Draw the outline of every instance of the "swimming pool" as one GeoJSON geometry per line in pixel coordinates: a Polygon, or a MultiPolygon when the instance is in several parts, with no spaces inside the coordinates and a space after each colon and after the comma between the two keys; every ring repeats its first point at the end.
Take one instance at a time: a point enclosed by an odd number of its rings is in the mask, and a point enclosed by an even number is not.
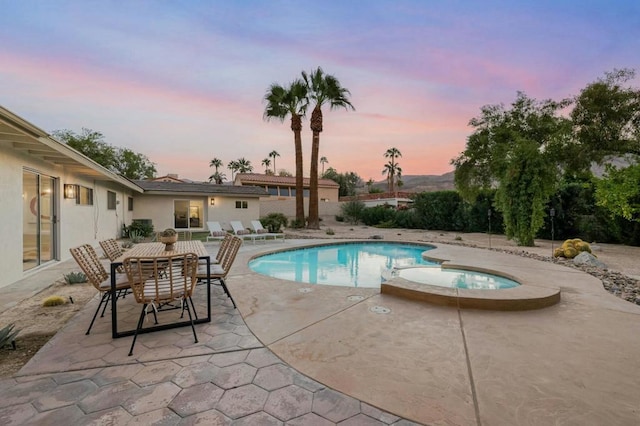
{"type": "Polygon", "coordinates": [[[379,242],[359,242],[325,245],[282,251],[258,257],[249,262],[249,266],[254,272],[276,278],[310,284],[358,287],[378,288],[383,280],[398,276],[416,282],[448,287],[493,289],[517,286],[516,282],[497,276],[467,271],[443,270],[438,263],[423,259],[423,253],[434,248],[434,246],[401,243],[379,242]],[[491,284],[483,288],[478,284],[485,282],[491,284]]]}

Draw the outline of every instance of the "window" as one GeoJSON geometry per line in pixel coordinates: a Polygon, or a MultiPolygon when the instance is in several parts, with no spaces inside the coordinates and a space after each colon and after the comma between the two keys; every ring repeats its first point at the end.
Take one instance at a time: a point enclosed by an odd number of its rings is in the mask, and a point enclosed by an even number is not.
{"type": "Polygon", "coordinates": [[[76,204],[83,205],[93,205],[93,189],[81,186],[78,186],[77,198],[76,199],[76,204]]]}
{"type": "Polygon", "coordinates": [[[128,211],[133,211],[133,197],[128,197],[128,211]]]}
{"type": "Polygon", "coordinates": [[[303,197],[308,198],[310,194],[310,190],[308,189],[304,189],[303,192],[303,197]]]}
{"type": "Polygon", "coordinates": [[[296,195],[296,189],[294,188],[290,188],[290,195],[291,197],[295,197],[296,195]]]}
{"type": "Polygon", "coordinates": [[[280,187],[280,191],[279,195],[288,197],[289,195],[289,188],[287,187],[280,187]]]}
{"type": "Polygon", "coordinates": [[[235,202],[236,206],[236,209],[247,209],[248,207],[248,202],[246,201],[237,201],[235,202]]]}
{"type": "Polygon", "coordinates": [[[277,196],[278,194],[278,187],[276,186],[269,186],[268,188],[268,192],[270,195],[277,196]]]}
{"type": "Polygon", "coordinates": [[[204,200],[174,200],[174,228],[178,229],[203,228],[203,217],[202,213],[204,210],[204,200]]]}
{"type": "Polygon", "coordinates": [[[115,210],[116,208],[116,193],[111,191],[107,191],[107,209],[110,210],[115,210]]]}

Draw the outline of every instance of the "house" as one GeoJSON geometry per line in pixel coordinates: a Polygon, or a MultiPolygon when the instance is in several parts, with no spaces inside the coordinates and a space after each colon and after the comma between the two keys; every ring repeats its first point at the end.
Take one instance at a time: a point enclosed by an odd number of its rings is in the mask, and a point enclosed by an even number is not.
{"type": "Polygon", "coordinates": [[[131,181],[111,171],[57,140],[43,130],[6,109],[0,106],[0,224],[0,233],[5,241],[0,247],[0,288],[27,277],[33,272],[71,258],[69,248],[88,243],[96,247],[101,240],[120,237],[124,225],[130,225],[135,218],[151,220],[156,230],[170,227],[193,230],[206,230],[206,220],[216,220],[225,223],[231,220],[248,221],[259,217],[259,199],[268,195],[265,190],[258,188],[178,182],[171,176],[160,181],[131,181]]]}
{"type": "MultiPolygon", "coordinates": [[[[291,176],[282,176],[248,173],[240,173],[235,176],[234,183],[235,186],[258,186],[263,188],[271,199],[295,199],[296,193],[296,178],[291,176]]],[[[339,191],[339,184],[332,180],[328,179],[318,179],[318,196],[320,201],[330,202],[334,202],[338,201],[339,191]]],[[[309,194],[310,179],[306,176],[303,180],[303,197],[308,200],[309,194]]]]}
{"type": "Polygon", "coordinates": [[[156,230],[171,228],[178,230],[205,231],[207,220],[216,220],[226,229],[231,229],[228,221],[233,220],[239,220],[247,223],[260,217],[260,198],[267,196],[266,191],[259,187],[224,185],[219,185],[207,183],[186,183],[167,181],[145,180],[132,181],[143,190],[142,194],[137,194],[134,198],[135,207],[133,219],[150,219],[156,230]]]}
{"type": "Polygon", "coordinates": [[[398,208],[405,208],[410,207],[413,205],[415,193],[407,192],[403,192],[395,191],[397,192],[375,193],[359,194],[359,195],[348,197],[341,197],[340,201],[344,202],[353,201],[360,201],[364,203],[365,207],[373,207],[383,205],[398,208]]]}

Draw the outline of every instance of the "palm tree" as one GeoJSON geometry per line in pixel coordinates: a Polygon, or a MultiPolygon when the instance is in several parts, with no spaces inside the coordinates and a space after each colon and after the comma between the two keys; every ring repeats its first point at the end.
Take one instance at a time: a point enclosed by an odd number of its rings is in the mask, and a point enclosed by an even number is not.
{"type": "MultiPolygon", "coordinates": [[[[273,158],[273,165],[274,165],[273,169],[274,175],[276,172],[276,157],[280,157],[280,154],[276,151],[274,150],[267,155],[271,158],[273,158]]],[[[281,121],[282,121],[285,119],[283,118],[281,121]]],[[[265,98],[266,100],[266,95],[265,98]]],[[[272,86],[273,88],[273,85],[272,86]]],[[[268,109],[268,106],[267,107],[268,109]]],[[[266,114],[266,111],[265,112],[266,114]]]]}
{"type": "Polygon", "coordinates": [[[237,172],[240,173],[250,173],[253,171],[253,167],[251,164],[250,160],[248,160],[243,157],[237,160],[237,172]]]}
{"type": "Polygon", "coordinates": [[[239,167],[239,165],[237,161],[233,161],[233,160],[229,162],[227,166],[230,171],[231,169],[232,175],[232,179],[230,180],[234,181],[234,173],[238,171],[239,167]]]}
{"type": "Polygon", "coordinates": [[[329,163],[328,162],[328,159],[324,156],[323,155],[320,159],[320,163],[322,164],[322,171],[321,176],[324,176],[324,170],[325,164],[329,163]]]}
{"type": "Polygon", "coordinates": [[[271,160],[268,158],[264,158],[261,163],[265,168],[265,174],[269,174],[270,172],[269,167],[271,163],[271,160]]]}
{"type": "Polygon", "coordinates": [[[311,116],[310,125],[313,134],[311,160],[310,177],[309,212],[308,229],[319,229],[318,180],[318,159],[319,153],[320,133],[323,129],[323,123],[322,106],[328,103],[331,110],[338,108],[355,109],[349,100],[350,93],[348,89],[342,87],[337,78],[332,75],[324,73],[322,69],[320,67],[308,74],[302,71],[302,77],[307,87],[309,99],[315,103],[311,116]]]}
{"type": "Polygon", "coordinates": [[[224,180],[225,178],[226,180],[226,175],[223,173],[217,172],[217,171],[209,177],[209,182],[215,181],[214,182],[217,184],[222,184],[224,180]]]}
{"type": "MultiPolygon", "coordinates": [[[[265,95],[264,100],[267,104],[264,113],[264,119],[269,120],[273,118],[277,119],[283,122],[287,116],[291,115],[291,129],[294,133],[295,158],[296,170],[296,193],[295,197],[296,207],[296,222],[301,226],[305,224],[304,203],[303,176],[303,162],[301,132],[302,128],[302,120],[305,116],[308,104],[307,91],[307,87],[302,80],[298,79],[291,83],[289,87],[285,88],[277,84],[272,84],[265,95]]],[[[274,159],[274,174],[276,169],[275,164],[275,158],[281,155],[274,150],[268,155],[274,159]]]]}
{"type": "Polygon", "coordinates": [[[214,167],[216,174],[219,170],[219,168],[223,166],[223,161],[218,158],[213,158],[210,163],[209,167],[214,167]]]}
{"type": "Polygon", "coordinates": [[[385,170],[383,170],[383,174],[388,171],[389,192],[393,194],[395,187],[395,181],[394,177],[398,172],[399,167],[397,167],[396,158],[402,157],[401,153],[397,148],[393,147],[387,150],[384,154],[384,158],[391,158],[390,166],[387,170],[387,166],[385,166],[385,170]]]}
{"type": "Polygon", "coordinates": [[[399,165],[399,164],[389,161],[384,167],[382,174],[387,176],[388,187],[390,193],[394,193],[394,177],[397,176],[400,180],[401,176],[402,170],[399,165]]]}

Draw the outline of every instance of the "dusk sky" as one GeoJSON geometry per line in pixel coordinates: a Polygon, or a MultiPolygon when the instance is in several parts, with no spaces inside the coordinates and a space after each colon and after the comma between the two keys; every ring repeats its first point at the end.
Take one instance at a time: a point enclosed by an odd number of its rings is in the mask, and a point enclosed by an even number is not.
{"type": "MultiPolygon", "coordinates": [[[[261,162],[274,149],[281,154],[275,165],[294,173],[294,143],[289,121],[263,121],[264,96],[271,82],[286,85],[305,71],[321,66],[350,90],[354,111],[324,109],[324,128],[320,141],[320,152],[338,172],[355,172],[364,179],[383,180],[384,152],[394,146],[403,153],[399,162],[404,175],[440,174],[453,170],[449,161],[463,151],[471,129],[467,123],[487,104],[511,103],[519,90],[536,99],[560,99],[578,94],[581,88],[615,68],[633,68],[640,72],[640,0],[430,1],[56,1],[0,0],[0,104],[46,131],[67,129],[80,133],[83,127],[103,133],[107,143],[142,153],[155,163],[159,176],[174,172],[183,178],[206,180],[213,172],[208,163],[216,156],[225,163],[245,156],[258,172],[264,171],[261,162]]],[[[302,132],[305,176],[309,174],[311,133],[307,119],[302,132]]],[[[223,170],[229,180],[232,172],[223,170]]]]}

